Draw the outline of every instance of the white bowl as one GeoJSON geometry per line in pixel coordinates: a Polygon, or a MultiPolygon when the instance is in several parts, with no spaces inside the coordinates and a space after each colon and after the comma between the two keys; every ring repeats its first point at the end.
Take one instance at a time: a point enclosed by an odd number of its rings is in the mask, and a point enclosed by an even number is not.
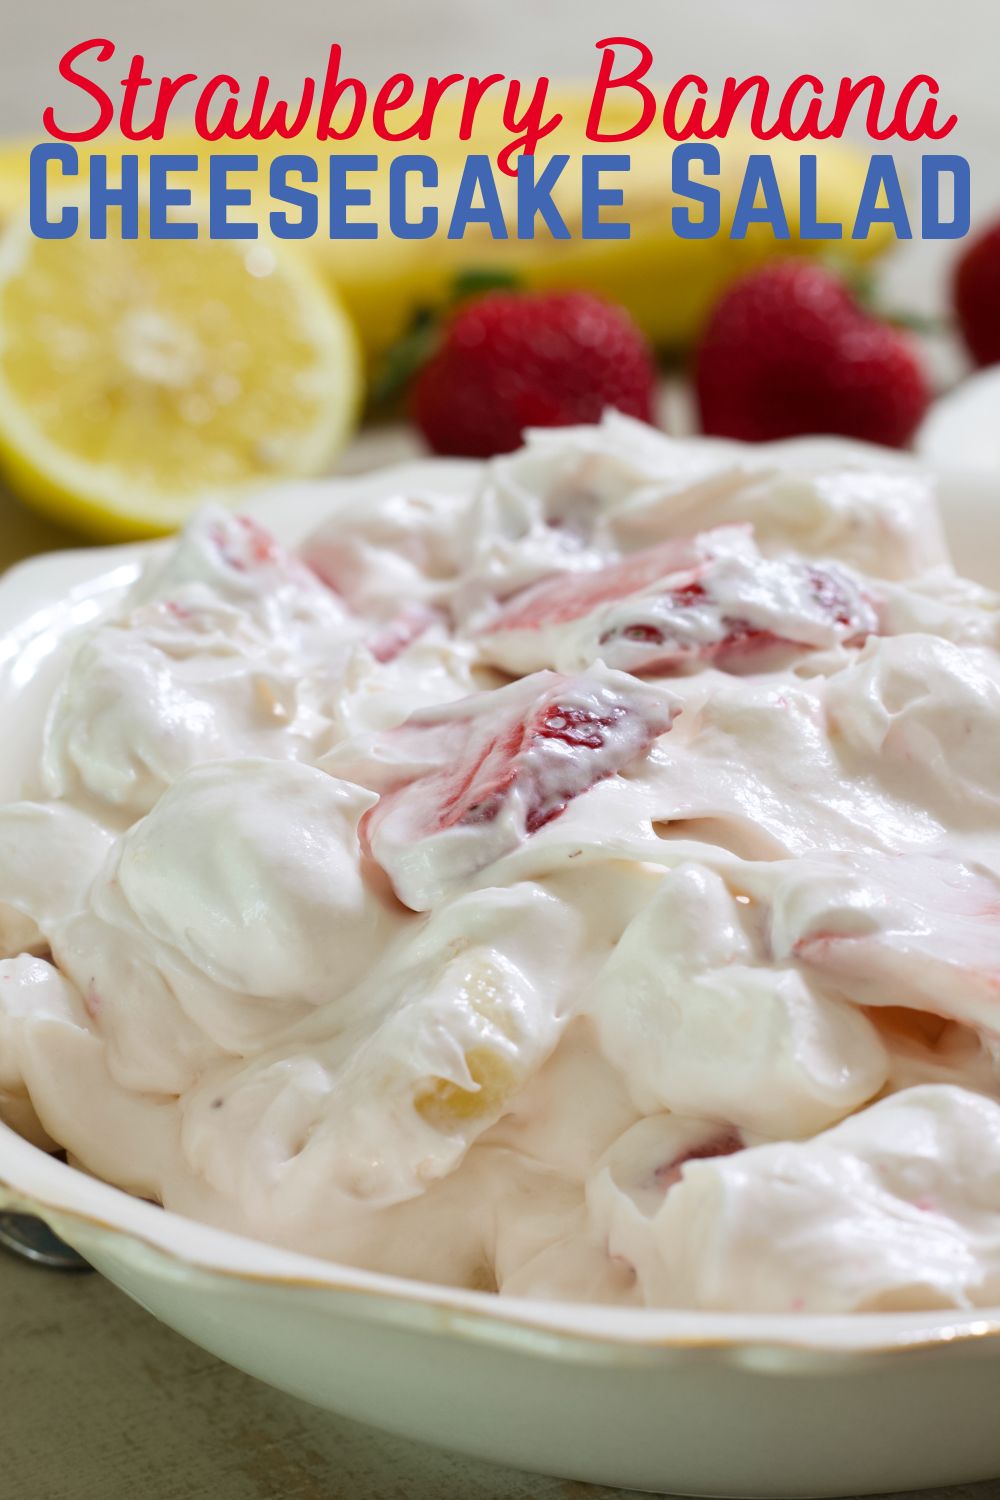
{"type": "Polygon", "coordinates": [[[966,472],[1000,475],[1000,365],[994,365],[971,374],[932,404],[915,437],[916,450],[926,463],[944,465],[966,472]]]}
{"type": "MultiPolygon", "coordinates": [[[[1000,1474],[1000,1307],[965,1315],[934,1313],[809,1317],[627,1310],[521,1301],[409,1282],[315,1260],[199,1225],[89,1178],[0,1127],[0,1205],[37,1212],[116,1284],[170,1326],[239,1368],[306,1400],[398,1433],[501,1462],[571,1478],[663,1492],[755,1496],[853,1495],[987,1478],[1000,1474]]],[[[0,724],[7,726],[58,666],[58,634],[67,621],[84,623],[112,593],[132,581],[142,547],[41,557],[0,580],[0,639],[17,632],[0,661],[14,687],[0,687],[0,724]]],[[[960,567],[985,582],[1000,584],[1000,488],[989,482],[941,476],[947,524],[960,567]]],[[[285,538],[295,539],[315,515],[315,501],[305,492],[255,507],[285,538]]],[[[7,731],[0,771],[0,797],[10,796],[37,753],[31,742],[7,731]]],[[[440,473],[460,484],[468,471],[444,465],[440,473]]]]}

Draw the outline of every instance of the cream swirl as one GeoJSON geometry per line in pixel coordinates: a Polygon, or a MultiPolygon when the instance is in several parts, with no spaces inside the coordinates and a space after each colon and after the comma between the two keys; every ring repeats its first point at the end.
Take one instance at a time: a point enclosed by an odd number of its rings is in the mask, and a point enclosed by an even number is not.
{"type": "Polygon", "coordinates": [[[319,527],[296,556],[256,523],[209,510],[150,555],[138,584],[63,647],[64,667],[49,704],[41,792],[0,806],[0,1113],[40,1143],[62,1145],[89,1170],[203,1220],[378,1269],[516,1294],[662,1305],[828,1311],[979,1304],[1000,1295],[1000,941],[998,598],[949,570],[928,482],[912,466],[862,448],[679,443],[615,417],[596,427],[533,434],[523,451],[484,466],[435,464],[314,494],[319,527]]]}

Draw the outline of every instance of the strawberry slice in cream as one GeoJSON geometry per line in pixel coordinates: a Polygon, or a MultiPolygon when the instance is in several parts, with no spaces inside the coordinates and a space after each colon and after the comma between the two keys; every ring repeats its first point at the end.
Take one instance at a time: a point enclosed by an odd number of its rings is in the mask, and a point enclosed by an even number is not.
{"type": "Polygon", "coordinates": [[[344,746],[325,759],[326,768],[382,793],[379,802],[364,822],[363,833],[372,854],[389,875],[399,899],[416,911],[428,909],[562,814],[573,800],[636,762],[671,725],[679,708],[668,694],[605,669],[574,677],[542,672],[500,689],[412,715],[402,726],[374,737],[366,747],[344,746]]]}
{"type": "Polygon", "coordinates": [[[771,942],[775,958],[794,958],[805,970],[820,975],[857,1004],[910,1007],[981,1028],[990,1036],[1000,1035],[1000,874],[943,852],[932,856],[841,855],[791,868],[775,892],[772,905],[771,942]]]}
{"type": "Polygon", "coordinates": [[[856,445],[677,442],[615,416],[596,426],[533,433],[521,451],[487,464],[430,462],[264,501],[261,522],[210,508],[150,552],[131,587],[107,574],[45,628],[43,661],[26,620],[0,641],[0,778],[0,1116],[42,1145],[64,1149],[89,1172],[198,1220],[368,1269],[516,1296],[785,1313],[987,1306],[1000,1294],[1000,596],[954,574],[935,514],[934,484],[909,461],[856,445]],[[285,544],[305,517],[317,529],[296,549],[285,544]]]}
{"type": "Polygon", "coordinates": [[[876,609],[856,576],[838,564],[762,558],[746,528],[731,527],[639,550],[596,571],[562,574],[545,579],[507,600],[477,636],[484,659],[516,675],[540,669],[581,670],[597,661],[641,675],[671,675],[713,665],[728,671],[756,671],[786,664],[803,651],[859,644],[880,628],[876,609]]]}

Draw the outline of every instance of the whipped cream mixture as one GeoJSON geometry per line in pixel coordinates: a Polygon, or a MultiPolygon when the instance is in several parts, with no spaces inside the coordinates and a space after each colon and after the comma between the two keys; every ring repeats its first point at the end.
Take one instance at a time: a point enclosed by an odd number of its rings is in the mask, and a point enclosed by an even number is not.
{"type": "Polygon", "coordinates": [[[139,582],[61,644],[60,677],[37,735],[39,772],[0,813],[0,1111],[15,1127],[97,1175],[185,1214],[285,1246],[394,1273],[515,1295],[696,1308],[823,1312],[980,1305],[1000,1299],[1000,598],[954,575],[938,528],[931,484],[911,468],[845,445],[825,464],[800,451],[674,441],[617,417],[598,427],[535,434],[521,452],[440,482],[441,464],[351,491],[315,487],[317,529],[294,556],[253,520],[208,510],[176,542],[151,548],[139,582]]]}

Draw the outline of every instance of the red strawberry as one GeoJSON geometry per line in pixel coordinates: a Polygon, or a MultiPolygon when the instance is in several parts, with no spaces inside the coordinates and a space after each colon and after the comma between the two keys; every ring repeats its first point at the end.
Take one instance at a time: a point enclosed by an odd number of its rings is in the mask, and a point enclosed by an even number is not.
{"type": "Polygon", "coordinates": [[[549,576],[512,597],[503,607],[491,626],[491,630],[537,628],[579,619],[601,605],[627,597],[670,575],[698,567],[703,559],[692,538],[677,538],[633,553],[624,559],[592,572],[574,572],[549,576]]]}
{"type": "Polygon", "coordinates": [[[641,675],[668,675],[709,662],[725,670],[764,670],[792,652],[861,642],[880,627],[877,613],[848,572],[795,560],[761,558],[744,528],[725,528],[690,539],[674,540],[642,550],[595,572],[561,574],[542,580],[509,599],[482,630],[479,643],[484,658],[514,674],[544,669],[577,670],[601,659],[607,666],[641,675]]]}
{"type": "Polygon", "coordinates": [[[237,514],[213,525],[208,533],[223,562],[238,573],[250,572],[259,567],[283,561],[285,554],[275,538],[263,527],[249,516],[237,514]]]}
{"type": "Polygon", "coordinates": [[[666,694],[622,675],[600,670],[579,678],[541,672],[509,686],[415,714],[399,727],[376,735],[366,751],[344,747],[329,767],[383,793],[363,823],[363,837],[373,857],[386,870],[400,899],[414,910],[426,910],[459,883],[483,869],[565,812],[570,802],[639,758],[672,723],[678,707],[666,694]]]}
{"type": "Polygon", "coordinates": [[[981,366],[1000,362],[1000,221],[997,221],[967,247],[957,263],[953,287],[955,308],[966,344],[974,360],[981,366]]]}
{"type": "Polygon", "coordinates": [[[818,973],[853,1003],[910,1008],[982,1029],[993,1037],[1000,1013],[1000,876],[973,862],[963,864],[948,854],[909,855],[873,853],[852,856],[831,854],[823,861],[797,870],[795,882],[780,889],[771,910],[770,948],[777,962],[792,959],[818,973]]]}
{"type": "Polygon", "coordinates": [[[423,635],[440,616],[429,608],[418,603],[406,606],[383,626],[368,642],[368,648],[375,659],[382,664],[391,662],[423,635]]]}
{"type": "Polygon", "coordinates": [[[868,315],[835,274],[812,262],[788,260],[772,263],[736,282],[722,297],[708,321],[697,354],[695,376],[704,432],[753,442],[805,434],[835,434],[890,446],[902,446],[909,440],[930,401],[929,387],[909,337],[868,315]]]}
{"type": "Polygon", "coordinates": [[[524,429],[597,422],[607,407],[652,422],[656,374],[651,349],[625,311],[585,292],[536,293],[495,292],[461,308],[448,324],[440,347],[418,375],[412,396],[412,416],[434,452],[482,458],[519,447],[524,429]]]}
{"type": "Polygon", "coordinates": [[[686,1150],[676,1157],[658,1167],[654,1175],[657,1186],[667,1191],[681,1180],[684,1165],[691,1161],[707,1160],[736,1153],[746,1148],[742,1135],[733,1127],[721,1128],[707,1140],[686,1150]]]}

